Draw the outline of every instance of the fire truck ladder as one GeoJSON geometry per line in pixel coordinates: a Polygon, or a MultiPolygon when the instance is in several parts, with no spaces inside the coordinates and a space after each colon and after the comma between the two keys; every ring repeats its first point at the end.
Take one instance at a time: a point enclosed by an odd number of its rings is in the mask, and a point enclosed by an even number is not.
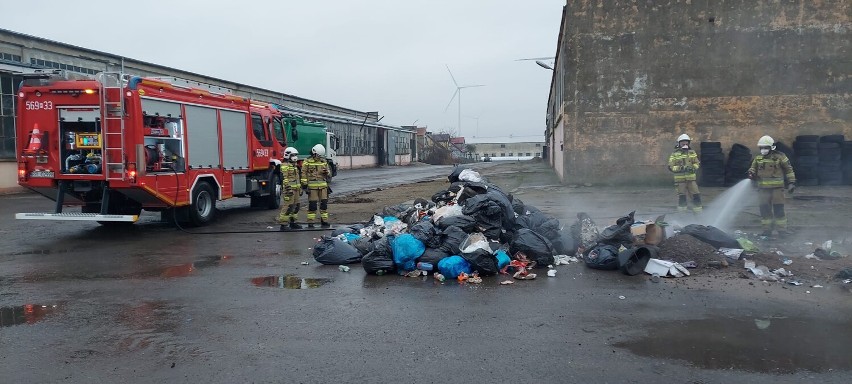
{"type": "Polygon", "coordinates": [[[125,180],[125,112],[124,97],[123,92],[124,72],[103,72],[98,76],[101,83],[101,104],[103,120],[102,124],[103,146],[102,162],[105,166],[106,180],[125,180]]]}

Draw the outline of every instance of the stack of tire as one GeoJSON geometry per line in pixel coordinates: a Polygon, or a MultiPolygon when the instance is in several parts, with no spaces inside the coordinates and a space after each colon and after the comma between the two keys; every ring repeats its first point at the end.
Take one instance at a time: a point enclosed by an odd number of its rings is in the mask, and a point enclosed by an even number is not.
{"type": "Polygon", "coordinates": [[[725,169],[725,185],[728,187],[733,186],[748,176],[747,172],[751,165],[752,159],[751,151],[748,147],[741,144],[734,144],[729,152],[728,159],[725,169]]]}
{"type": "Polygon", "coordinates": [[[819,185],[819,135],[801,135],[796,137],[793,146],[795,156],[792,160],[798,186],[814,186],[819,185]]]}
{"type": "Polygon", "coordinates": [[[847,185],[852,185],[852,141],[844,141],[842,149],[842,157],[843,163],[842,168],[843,172],[844,182],[847,185]]]}
{"type": "Polygon", "coordinates": [[[842,150],[844,143],[844,135],[827,135],[821,137],[818,144],[818,153],[819,163],[818,177],[820,185],[831,186],[843,185],[842,150]]]}
{"type": "Polygon", "coordinates": [[[698,182],[700,186],[709,187],[725,187],[725,181],[724,154],[723,154],[720,142],[701,142],[700,147],[699,160],[700,162],[698,182]]]}

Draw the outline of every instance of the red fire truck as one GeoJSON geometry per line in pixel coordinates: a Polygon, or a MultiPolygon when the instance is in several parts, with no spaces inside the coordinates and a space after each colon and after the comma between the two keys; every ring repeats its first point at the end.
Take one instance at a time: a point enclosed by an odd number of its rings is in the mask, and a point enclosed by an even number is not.
{"type": "Polygon", "coordinates": [[[249,197],[253,207],[276,209],[281,205],[279,165],[287,141],[281,113],[271,106],[231,94],[214,87],[178,79],[133,77],[118,73],[101,73],[95,79],[78,77],[64,71],[27,75],[20,89],[17,116],[19,184],[56,201],[53,213],[18,213],[17,219],[88,220],[103,224],[136,222],[142,210],[163,212],[164,219],[175,215],[182,222],[197,226],[205,225],[214,219],[217,201],[238,197],[249,197]],[[81,211],[63,212],[65,206],[80,206],[81,211]]]}

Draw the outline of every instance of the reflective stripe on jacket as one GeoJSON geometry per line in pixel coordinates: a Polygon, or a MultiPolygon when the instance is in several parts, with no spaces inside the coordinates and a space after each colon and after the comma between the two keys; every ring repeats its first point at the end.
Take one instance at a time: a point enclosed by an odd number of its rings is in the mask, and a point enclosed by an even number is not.
{"type": "Polygon", "coordinates": [[[696,180],[696,172],[700,165],[697,154],[694,150],[690,149],[684,152],[682,149],[677,149],[669,156],[668,165],[669,170],[675,174],[674,177],[675,182],[694,181],[696,180]],[[687,171],[687,167],[692,167],[691,171],[687,171]]]}
{"type": "Polygon", "coordinates": [[[772,150],[768,155],[757,155],[748,171],[750,174],[754,174],[759,188],[783,188],[785,185],[785,177],[787,183],[795,183],[796,181],[793,169],[786,155],[780,152],[772,150]]]}
{"type": "Polygon", "coordinates": [[[303,162],[302,167],[302,185],[312,189],[316,189],[327,188],[328,185],[326,179],[328,173],[328,166],[327,161],[323,158],[310,157],[303,162]]]}
{"type": "Polygon", "coordinates": [[[299,168],[296,164],[290,163],[282,163],[280,167],[282,178],[282,184],[285,188],[296,189],[300,189],[300,172],[299,168]]]}

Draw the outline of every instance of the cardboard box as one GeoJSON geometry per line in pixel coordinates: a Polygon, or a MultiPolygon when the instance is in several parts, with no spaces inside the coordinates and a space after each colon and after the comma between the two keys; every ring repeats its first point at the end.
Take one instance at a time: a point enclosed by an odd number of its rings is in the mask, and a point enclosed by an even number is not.
{"type": "Polygon", "coordinates": [[[666,237],[665,228],[655,223],[663,223],[665,216],[664,214],[653,221],[637,222],[631,226],[631,234],[634,236],[636,244],[659,245],[666,237]]]}

